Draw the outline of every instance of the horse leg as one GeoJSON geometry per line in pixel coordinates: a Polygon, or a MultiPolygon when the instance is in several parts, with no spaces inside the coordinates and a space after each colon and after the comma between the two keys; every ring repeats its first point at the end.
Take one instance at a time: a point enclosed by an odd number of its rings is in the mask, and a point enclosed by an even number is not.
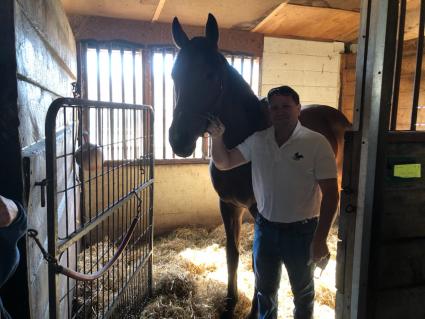
{"type": "Polygon", "coordinates": [[[220,199],[220,209],[226,233],[226,254],[228,273],[228,288],[226,304],[226,308],[220,318],[232,318],[234,309],[238,300],[237,273],[239,258],[239,241],[243,212],[244,209],[222,201],[220,199]]]}

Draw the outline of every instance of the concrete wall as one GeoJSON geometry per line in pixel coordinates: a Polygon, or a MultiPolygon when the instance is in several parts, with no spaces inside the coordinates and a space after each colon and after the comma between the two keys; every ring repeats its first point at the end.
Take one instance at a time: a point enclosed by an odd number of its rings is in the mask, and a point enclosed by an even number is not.
{"type": "Polygon", "coordinates": [[[344,44],[337,42],[332,43],[328,42],[321,42],[265,37],[264,42],[264,48],[262,66],[262,76],[261,95],[266,96],[268,91],[275,86],[288,85],[292,87],[300,94],[301,104],[323,104],[338,108],[339,103],[340,81],[340,53],[344,51],[344,44]]]}
{"type": "MultiPolygon", "coordinates": [[[[219,210],[219,199],[211,184],[208,164],[160,164],[155,166],[154,203],[154,231],[155,235],[170,231],[178,227],[196,226],[213,227],[221,224],[221,218],[219,210]]],[[[97,212],[111,205],[107,199],[118,198],[125,195],[132,186],[132,181],[123,179],[122,176],[130,176],[134,174],[133,167],[116,170],[111,174],[107,174],[108,178],[94,178],[95,171],[91,173],[92,181],[85,183],[85,213],[84,220],[88,221],[97,212]]],[[[119,233],[123,230],[120,219],[114,223],[114,233],[119,233]]],[[[87,170],[83,174],[90,174],[87,170]]],[[[95,237],[90,237],[95,241],[95,237]]]]}
{"type": "MultiPolygon", "coordinates": [[[[44,127],[46,113],[51,102],[55,99],[62,96],[72,96],[71,87],[71,82],[76,81],[76,50],[75,41],[67,19],[59,0],[14,0],[14,23],[16,56],[17,98],[17,110],[19,118],[19,141],[22,149],[24,180],[25,198],[24,203],[27,207],[29,228],[34,228],[39,231],[39,240],[47,247],[46,233],[47,229],[46,214],[46,208],[41,206],[41,200],[40,187],[34,185],[46,178],[45,169],[44,127]]],[[[26,258],[22,258],[22,262],[27,264],[27,272],[17,274],[28,278],[29,301],[32,318],[46,318],[48,314],[47,266],[32,239],[27,239],[28,252],[26,258]]],[[[28,313],[23,313],[26,300],[14,298],[12,318],[29,318],[28,313]]],[[[58,206],[61,219],[58,223],[63,224],[63,213],[65,209],[59,199],[58,206]]],[[[24,290],[22,286],[14,285],[14,290],[24,290]]],[[[71,183],[62,179],[59,183],[71,183]]],[[[58,169],[64,171],[59,162],[58,169]]]]}
{"type": "Polygon", "coordinates": [[[219,210],[219,199],[213,188],[210,179],[208,164],[182,164],[180,165],[156,165],[155,172],[154,209],[155,214],[154,221],[156,234],[167,231],[179,226],[197,226],[201,225],[209,227],[215,226],[221,223],[221,216],[219,210]]]}

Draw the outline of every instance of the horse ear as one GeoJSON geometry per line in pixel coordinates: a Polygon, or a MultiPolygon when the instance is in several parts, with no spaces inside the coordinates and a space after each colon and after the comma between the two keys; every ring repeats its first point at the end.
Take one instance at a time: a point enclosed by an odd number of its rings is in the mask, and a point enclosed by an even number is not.
{"type": "Polygon", "coordinates": [[[206,38],[208,39],[213,43],[217,45],[219,37],[219,33],[218,26],[217,22],[214,16],[210,13],[209,13],[207,22],[206,27],[206,32],[205,30],[206,38]]]}
{"type": "Polygon", "coordinates": [[[185,32],[183,30],[177,18],[178,17],[174,17],[172,24],[172,34],[175,45],[179,48],[181,48],[185,46],[189,41],[189,39],[185,32]]]}

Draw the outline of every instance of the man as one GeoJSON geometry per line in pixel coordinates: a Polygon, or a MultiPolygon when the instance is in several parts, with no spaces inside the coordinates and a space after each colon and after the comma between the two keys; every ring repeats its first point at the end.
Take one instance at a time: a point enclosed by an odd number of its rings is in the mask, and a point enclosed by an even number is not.
{"type": "MultiPolygon", "coordinates": [[[[26,228],[26,215],[24,210],[19,203],[15,202],[0,195],[0,275],[0,288],[8,280],[15,271],[19,261],[19,252],[17,246],[17,241],[25,234],[26,228]]],[[[5,319],[11,318],[10,316],[4,307],[0,297],[0,318],[5,319]]]]}
{"type": "Polygon", "coordinates": [[[313,317],[314,295],[314,272],[315,264],[328,256],[329,252],[326,241],[335,213],[338,201],[337,170],[333,151],[325,137],[302,126],[298,120],[301,108],[298,94],[288,85],[269,90],[268,96],[270,117],[272,124],[270,128],[255,133],[235,148],[230,150],[226,149],[222,138],[225,128],[219,120],[212,120],[208,128],[212,141],[212,158],[216,167],[221,170],[227,170],[251,161],[252,167],[252,175],[253,187],[259,213],[256,219],[253,246],[254,266],[260,319],[277,318],[278,301],[277,296],[283,262],[287,270],[294,298],[294,319],[309,319],[313,317]]]}

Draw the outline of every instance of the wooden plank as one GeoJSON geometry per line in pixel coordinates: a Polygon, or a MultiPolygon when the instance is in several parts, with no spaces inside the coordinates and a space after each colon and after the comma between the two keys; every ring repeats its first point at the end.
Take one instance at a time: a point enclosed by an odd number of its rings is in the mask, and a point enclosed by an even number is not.
{"type": "Polygon", "coordinates": [[[383,195],[383,208],[380,227],[382,239],[410,238],[415,237],[425,237],[425,216],[424,212],[425,202],[425,189],[409,189],[405,190],[395,189],[387,189],[383,195]]]}
{"type": "Polygon", "coordinates": [[[398,242],[387,244],[381,244],[378,249],[376,270],[375,285],[375,289],[380,290],[384,289],[423,285],[425,286],[425,239],[419,239],[417,240],[398,242]]]}
{"type": "Polygon", "coordinates": [[[58,96],[52,94],[47,91],[40,89],[39,87],[25,81],[18,81],[18,89],[20,93],[18,96],[18,103],[20,107],[19,119],[20,123],[20,135],[21,145],[24,147],[32,144],[43,138],[44,138],[44,132],[45,116],[52,101],[58,97],[58,96]]]}
{"type": "MultiPolygon", "coordinates": [[[[32,29],[32,33],[36,33],[41,40],[48,46],[53,56],[59,63],[63,63],[62,68],[66,69],[70,75],[76,76],[76,46],[74,36],[65,13],[60,2],[55,0],[16,0],[16,9],[20,10],[20,15],[25,16],[32,29]]],[[[16,31],[20,32],[20,24],[17,23],[16,31]]]]}
{"type": "Polygon", "coordinates": [[[325,57],[321,56],[305,55],[279,54],[280,53],[270,53],[263,55],[262,68],[264,73],[270,72],[279,73],[286,70],[303,70],[307,71],[330,72],[339,72],[339,65],[340,61],[339,56],[329,56],[325,57]]]}
{"type": "Polygon", "coordinates": [[[152,22],[154,22],[158,21],[159,18],[164,7],[166,0],[159,0],[158,4],[155,10],[154,14],[152,18],[152,22]]]}
{"type": "Polygon", "coordinates": [[[287,4],[285,1],[278,6],[268,15],[255,27],[250,31],[255,32],[261,32],[262,29],[266,27],[269,23],[273,23],[274,17],[278,15],[281,9],[282,11],[284,7],[288,5],[287,4]]]}
{"type": "Polygon", "coordinates": [[[345,1],[335,0],[320,1],[314,0],[289,0],[288,3],[293,4],[308,6],[327,8],[331,8],[340,9],[359,12],[360,10],[360,1],[358,0],[343,0],[345,1]]]}
{"type": "Polygon", "coordinates": [[[337,91],[332,87],[312,87],[292,85],[290,81],[286,81],[285,83],[276,84],[272,84],[262,85],[262,95],[266,96],[268,91],[273,88],[279,85],[284,85],[282,84],[290,85],[300,95],[301,105],[308,104],[312,104],[312,102],[315,104],[324,104],[332,106],[337,107],[338,100],[337,91]]]}
{"type": "Polygon", "coordinates": [[[302,6],[283,3],[278,7],[264,20],[259,25],[253,29],[253,32],[259,32],[268,35],[309,39],[327,41],[355,42],[357,40],[360,17],[359,13],[350,11],[328,8],[323,8],[302,6]]]}
{"type": "Polygon", "coordinates": [[[376,302],[373,318],[398,319],[402,318],[405,319],[414,319],[425,318],[425,287],[418,287],[416,288],[396,289],[380,292],[376,294],[374,299],[376,302]]]}
{"type": "Polygon", "coordinates": [[[286,70],[278,73],[274,73],[268,72],[263,74],[262,83],[266,85],[269,84],[284,83],[291,82],[292,85],[303,86],[313,86],[311,87],[319,86],[324,87],[322,86],[338,88],[339,73],[333,72],[322,72],[318,71],[298,70],[286,70]]]}
{"type": "MultiPolygon", "coordinates": [[[[17,65],[17,71],[21,78],[38,85],[45,90],[49,90],[58,96],[71,96],[71,82],[76,80],[76,69],[70,73],[70,69],[66,68],[63,60],[57,55],[52,48],[53,44],[48,44],[33,27],[20,7],[18,5],[15,9],[16,41],[17,53],[16,55],[17,65]]],[[[74,54],[74,59],[77,57],[74,54]]]]}
{"type": "Polygon", "coordinates": [[[281,38],[265,37],[264,40],[264,50],[265,54],[271,53],[288,54],[307,55],[329,57],[329,55],[333,55],[344,51],[344,43],[335,42],[331,43],[327,42],[311,41],[291,39],[287,39],[283,40],[281,38]]]}
{"type": "MultiPolygon", "coordinates": [[[[118,39],[141,45],[165,45],[174,46],[171,33],[171,29],[170,24],[160,23],[153,24],[149,22],[101,17],[85,16],[80,16],[72,15],[69,19],[75,34],[76,40],[87,39],[94,39],[102,41],[109,41],[118,39]]],[[[244,31],[237,30],[221,29],[220,32],[219,46],[220,50],[224,50],[238,52],[244,52],[259,57],[263,55],[263,35],[244,31]]],[[[202,27],[184,26],[184,30],[186,31],[189,37],[203,35],[205,31],[205,20],[202,27]]],[[[169,2],[166,3],[168,8],[169,2]]]]}
{"type": "Polygon", "coordinates": [[[420,5],[420,1],[416,0],[407,0],[406,5],[405,31],[404,40],[416,39],[418,36],[419,14],[420,5]]]}

